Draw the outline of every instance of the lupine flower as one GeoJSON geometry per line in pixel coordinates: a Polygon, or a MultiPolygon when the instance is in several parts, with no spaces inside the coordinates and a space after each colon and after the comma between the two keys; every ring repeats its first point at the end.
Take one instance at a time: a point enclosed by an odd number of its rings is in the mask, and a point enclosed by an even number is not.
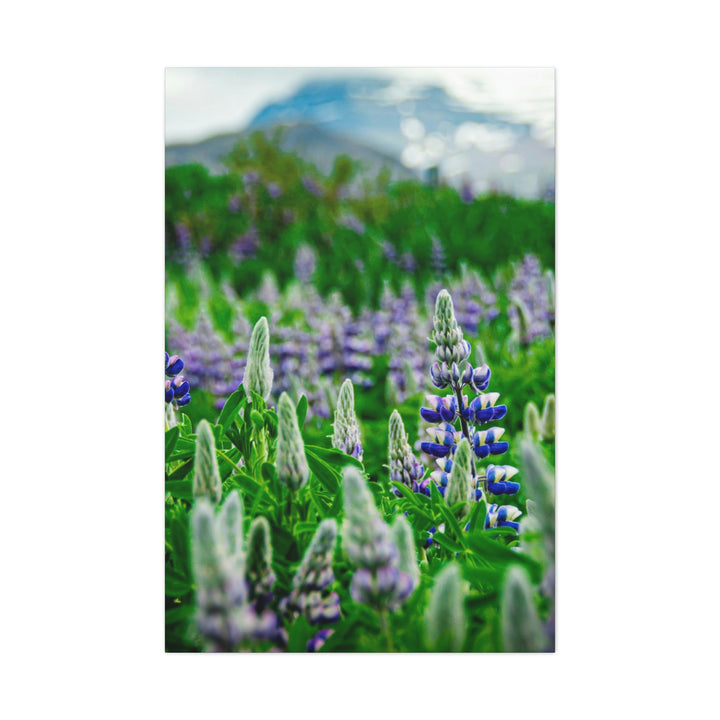
{"type": "Polygon", "coordinates": [[[547,643],[537,611],[533,602],[531,585],[525,569],[513,564],[508,571],[502,591],[501,604],[501,622],[504,652],[540,652],[544,650],[547,643]]]}
{"type": "Polygon", "coordinates": [[[464,646],[467,630],[467,623],[464,606],[464,595],[460,570],[459,566],[455,563],[450,563],[436,576],[425,617],[425,638],[427,649],[436,652],[460,652],[464,646]]]}
{"type": "Polygon", "coordinates": [[[403,254],[400,260],[400,266],[405,272],[409,274],[413,274],[417,268],[417,262],[412,252],[408,251],[403,254]]]}
{"type": "Polygon", "coordinates": [[[334,578],[332,563],[337,534],[337,525],[335,520],[331,518],[320,523],[297,571],[293,580],[292,591],[281,603],[281,612],[291,621],[302,614],[312,624],[332,623],[338,620],[340,616],[339,596],[332,589],[334,578]]]}
{"type": "MultiPolygon", "coordinates": [[[[424,467],[415,456],[409,443],[402,419],[398,412],[394,409],[389,422],[389,436],[388,440],[389,456],[390,480],[402,483],[417,492],[421,490],[422,480],[425,471],[424,467]]],[[[396,494],[401,494],[395,490],[396,494]]]]}
{"type": "Polygon", "coordinates": [[[499,506],[496,504],[490,504],[488,509],[484,527],[487,529],[498,527],[509,527],[517,531],[519,530],[519,523],[513,522],[523,514],[519,509],[513,506],[499,506]]]}
{"type": "Polygon", "coordinates": [[[267,319],[262,316],[255,325],[252,332],[247,362],[243,379],[243,385],[248,399],[252,400],[251,390],[261,396],[266,402],[269,397],[272,388],[273,372],[270,366],[269,347],[269,333],[267,319]]]}
{"type": "Polygon", "coordinates": [[[546,397],[543,409],[541,427],[541,436],[543,440],[554,440],[555,436],[555,400],[554,395],[551,394],[546,397]]]}
{"type": "Polygon", "coordinates": [[[303,187],[309,192],[315,196],[318,197],[322,195],[322,189],[314,179],[309,176],[303,176],[302,181],[303,187]]]}
{"type": "Polygon", "coordinates": [[[524,414],[523,429],[526,434],[534,440],[539,438],[541,430],[541,424],[540,415],[537,407],[534,402],[529,402],[525,408],[524,414]]]}
{"type": "Polygon", "coordinates": [[[468,180],[464,180],[461,185],[459,193],[461,199],[463,203],[467,204],[471,204],[474,199],[474,194],[472,189],[472,185],[468,180]]]}
{"type": "MultiPolygon", "coordinates": [[[[455,317],[452,299],[445,289],[439,293],[436,303],[433,340],[436,344],[436,362],[429,368],[433,384],[440,389],[449,388],[451,393],[445,396],[427,395],[420,413],[424,420],[435,425],[425,430],[430,439],[420,443],[423,453],[435,459],[438,468],[429,474],[442,496],[446,496],[457,457],[459,443],[464,439],[469,445],[469,471],[466,466],[463,450],[463,470],[457,476],[457,486],[448,500],[451,505],[460,501],[464,495],[462,477],[468,477],[475,501],[485,500],[486,494],[516,494],[521,486],[510,480],[518,471],[510,466],[489,464],[483,472],[478,466],[478,461],[505,453],[510,445],[502,439],[505,430],[499,427],[481,428],[484,424],[503,418],[507,411],[507,406],[498,404],[499,393],[485,391],[489,387],[491,372],[486,364],[474,369],[468,360],[471,350],[455,317]],[[471,400],[462,392],[468,388],[478,394],[471,400]]],[[[516,517],[512,510],[503,510],[503,522],[508,513],[516,517]]],[[[491,528],[496,526],[497,520],[488,516],[491,528]]],[[[429,495],[429,485],[421,490],[429,495]]]]}
{"type": "Polygon", "coordinates": [[[249,599],[253,604],[256,611],[261,612],[268,607],[273,598],[273,587],[276,579],[272,567],[272,547],[270,537],[270,526],[264,517],[260,516],[253,519],[249,532],[248,543],[246,578],[248,583],[249,599]]]}
{"type": "Polygon", "coordinates": [[[197,437],[194,466],[193,493],[194,497],[206,497],[216,504],[220,500],[222,493],[222,482],[220,477],[216,454],[215,439],[210,424],[205,420],[201,420],[197,428],[197,437]]]}
{"type": "Polygon", "coordinates": [[[410,577],[413,589],[419,585],[420,579],[420,570],[418,564],[414,537],[412,529],[407,519],[404,515],[397,515],[394,520],[391,526],[391,537],[398,550],[398,567],[400,571],[406,573],[410,577]]]}
{"type": "Polygon", "coordinates": [[[363,451],[360,439],[359,428],[354,408],[354,392],[352,382],[346,378],[340,389],[334,415],[332,446],[343,452],[362,461],[363,451]]]}
{"type": "Polygon", "coordinates": [[[309,640],[306,646],[306,652],[318,652],[330,636],[334,633],[334,629],[321,629],[309,640]]]}
{"type": "Polygon", "coordinates": [[[243,261],[254,257],[260,244],[260,238],[258,230],[255,226],[250,226],[248,230],[242,235],[238,236],[234,241],[230,247],[230,255],[237,264],[242,263],[243,261]]]}
{"type": "Polygon", "coordinates": [[[444,277],[447,270],[446,257],[443,245],[440,239],[434,236],[433,235],[430,262],[431,268],[435,277],[439,279],[444,277]]]}
{"type": "Polygon", "coordinates": [[[316,254],[312,247],[306,244],[302,244],[297,249],[294,262],[294,273],[296,278],[303,283],[309,283],[314,274],[316,269],[316,254]]]}
{"type": "Polygon", "coordinates": [[[269,195],[272,199],[277,199],[282,196],[282,190],[279,184],[272,182],[267,184],[266,188],[269,195]]]}
{"type": "Polygon", "coordinates": [[[286,392],[281,394],[278,405],[278,432],[276,458],[276,467],[278,479],[295,493],[306,484],[310,472],[305,455],[303,439],[299,429],[295,406],[286,392]]]}
{"type": "Polygon", "coordinates": [[[190,402],[191,397],[189,392],[190,386],[183,376],[179,374],[184,369],[184,364],[178,355],[169,356],[165,351],[165,375],[173,380],[165,380],[165,400],[166,404],[172,403],[177,407],[182,407],[186,405],[190,402]]]}
{"type": "Polygon", "coordinates": [[[278,624],[276,616],[268,611],[258,614],[249,606],[247,588],[244,575],[245,569],[245,559],[242,544],[242,506],[238,492],[234,491],[228,497],[217,516],[210,500],[205,497],[198,498],[191,514],[191,544],[193,573],[196,589],[196,625],[208,651],[234,651],[246,643],[264,640],[276,641],[278,637],[278,624]]]}
{"type": "Polygon", "coordinates": [[[554,322],[554,297],[551,311],[548,281],[543,274],[540,262],[534,255],[526,255],[520,265],[516,267],[515,273],[508,290],[508,295],[512,301],[509,311],[509,319],[519,342],[525,344],[529,343],[552,334],[551,317],[554,322]]]}
{"type": "Polygon", "coordinates": [[[360,235],[365,234],[365,225],[355,216],[351,214],[344,214],[338,220],[338,224],[360,235]]]}
{"type": "Polygon", "coordinates": [[[414,579],[399,568],[399,551],[393,540],[389,526],[382,519],[364,479],[356,468],[349,466],[343,470],[343,498],[345,517],[342,529],[344,550],[357,569],[351,582],[350,593],[355,602],[369,605],[378,610],[395,610],[405,602],[414,589],[414,579]]]}

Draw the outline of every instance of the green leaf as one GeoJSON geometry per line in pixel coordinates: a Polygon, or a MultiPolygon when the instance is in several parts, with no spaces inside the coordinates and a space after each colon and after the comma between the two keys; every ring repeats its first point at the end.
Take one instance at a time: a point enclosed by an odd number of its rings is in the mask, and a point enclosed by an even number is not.
{"type": "Polygon", "coordinates": [[[177,425],[166,431],[165,436],[165,457],[167,462],[175,446],[179,437],[180,431],[179,427],[177,425]]]}
{"type": "Polygon", "coordinates": [[[298,401],[296,410],[298,422],[298,427],[303,428],[305,423],[308,407],[308,401],[306,396],[302,393],[298,401]]]}
{"type": "Polygon", "coordinates": [[[165,484],[165,491],[170,492],[173,497],[180,499],[189,500],[193,500],[192,482],[188,480],[168,480],[165,484]]]}
{"type": "Polygon", "coordinates": [[[340,475],[327,463],[320,459],[316,453],[307,446],[305,446],[305,452],[308,463],[312,471],[326,490],[334,496],[338,493],[340,475]]]}
{"type": "Polygon", "coordinates": [[[347,465],[352,465],[360,470],[364,472],[364,466],[359,460],[336,449],[330,449],[312,445],[305,445],[306,454],[308,450],[315,454],[320,459],[324,462],[332,466],[336,466],[343,467],[347,465]]]}
{"type": "Polygon", "coordinates": [[[230,395],[223,407],[217,422],[223,429],[225,433],[232,424],[246,398],[244,390],[242,386],[230,395]]]}
{"type": "Polygon", "coordinates": [[[463,547],[452,539],[446,534],[438,531],[434,533],[432,537],[434,542],[435,542],[442,547],[452,552],[463,552],[463,547]]]}

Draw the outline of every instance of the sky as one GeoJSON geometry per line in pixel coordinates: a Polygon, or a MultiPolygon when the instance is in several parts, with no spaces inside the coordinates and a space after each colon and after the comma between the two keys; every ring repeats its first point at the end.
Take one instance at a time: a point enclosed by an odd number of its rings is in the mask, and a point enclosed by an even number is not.
{"type": "Polygon", "coordinates": [[[481,111],[493,111],[506,114],[517,120],[534,124],[538,135],[552,143],[554,135],[554,70],[550,68],[167,68],[165,79],[166,113],[166,143],[196,142],[216,134],[241,131],[256,114],[268,104],[288,97],[308,81],[327,78],[380,76],[393,79],[400,92],[405,85],[418,83],[439,85],[472,108],[481,111]]]}

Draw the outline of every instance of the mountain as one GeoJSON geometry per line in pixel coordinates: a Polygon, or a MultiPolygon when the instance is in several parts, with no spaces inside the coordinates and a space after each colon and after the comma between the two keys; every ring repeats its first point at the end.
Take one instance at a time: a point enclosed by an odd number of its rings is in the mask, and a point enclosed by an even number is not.
{"type": "MultiPolygon", "coordinates": [[[[426,177],[429,168],[437,168],[440,179],[456,186],[469,185],[476,193],[492,189],[527,197],[548,197],[554,191],[555,149],[537,138],[530,124],[519,122],[498,113],[477,112],[449,94],[443,88],[379,78],[354,78],[345,80],[326,80],[307,83],[289,98],[268,105],[253,118],[244,132],[270,130],[279,125],[286,128],[282,147],[300,155],[327,172],[337,154],[344,153],[362,161],[373,175],[383,166],[390,168],[394,177],[426,177]]],[[[189,162],[202,162],[214,172],[223,172],[221,160],[244,133],[218,136],[192,145],[174,145],[166,147],[166,166],[189,162]]]]}

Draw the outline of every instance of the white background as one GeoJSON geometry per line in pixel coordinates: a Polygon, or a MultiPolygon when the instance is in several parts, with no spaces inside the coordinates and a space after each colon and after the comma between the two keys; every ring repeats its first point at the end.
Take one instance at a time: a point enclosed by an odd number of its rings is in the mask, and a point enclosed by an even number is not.
{"type": "Polygon", "coordinates": [[[512,2],[487,8],[476,2],[351,4],[278,2],[257,7],[235,2],[127,2],[114,5],[85,2],[15,4],[3,11],[2,52],[2,360],[2,587],[3,715],[10,718],[178,718],[310,716],[407,717],[660,718],[717,715],[718,582],[718,201],[717,46],[710,4],[512,2]],[[162,592],[162,425],[156,369],[163,342],[163,68],[203,65],[553,66],[557,68],[558,130],[558,652],[551,656],[166,656],[163,651],[162,592]]]}

